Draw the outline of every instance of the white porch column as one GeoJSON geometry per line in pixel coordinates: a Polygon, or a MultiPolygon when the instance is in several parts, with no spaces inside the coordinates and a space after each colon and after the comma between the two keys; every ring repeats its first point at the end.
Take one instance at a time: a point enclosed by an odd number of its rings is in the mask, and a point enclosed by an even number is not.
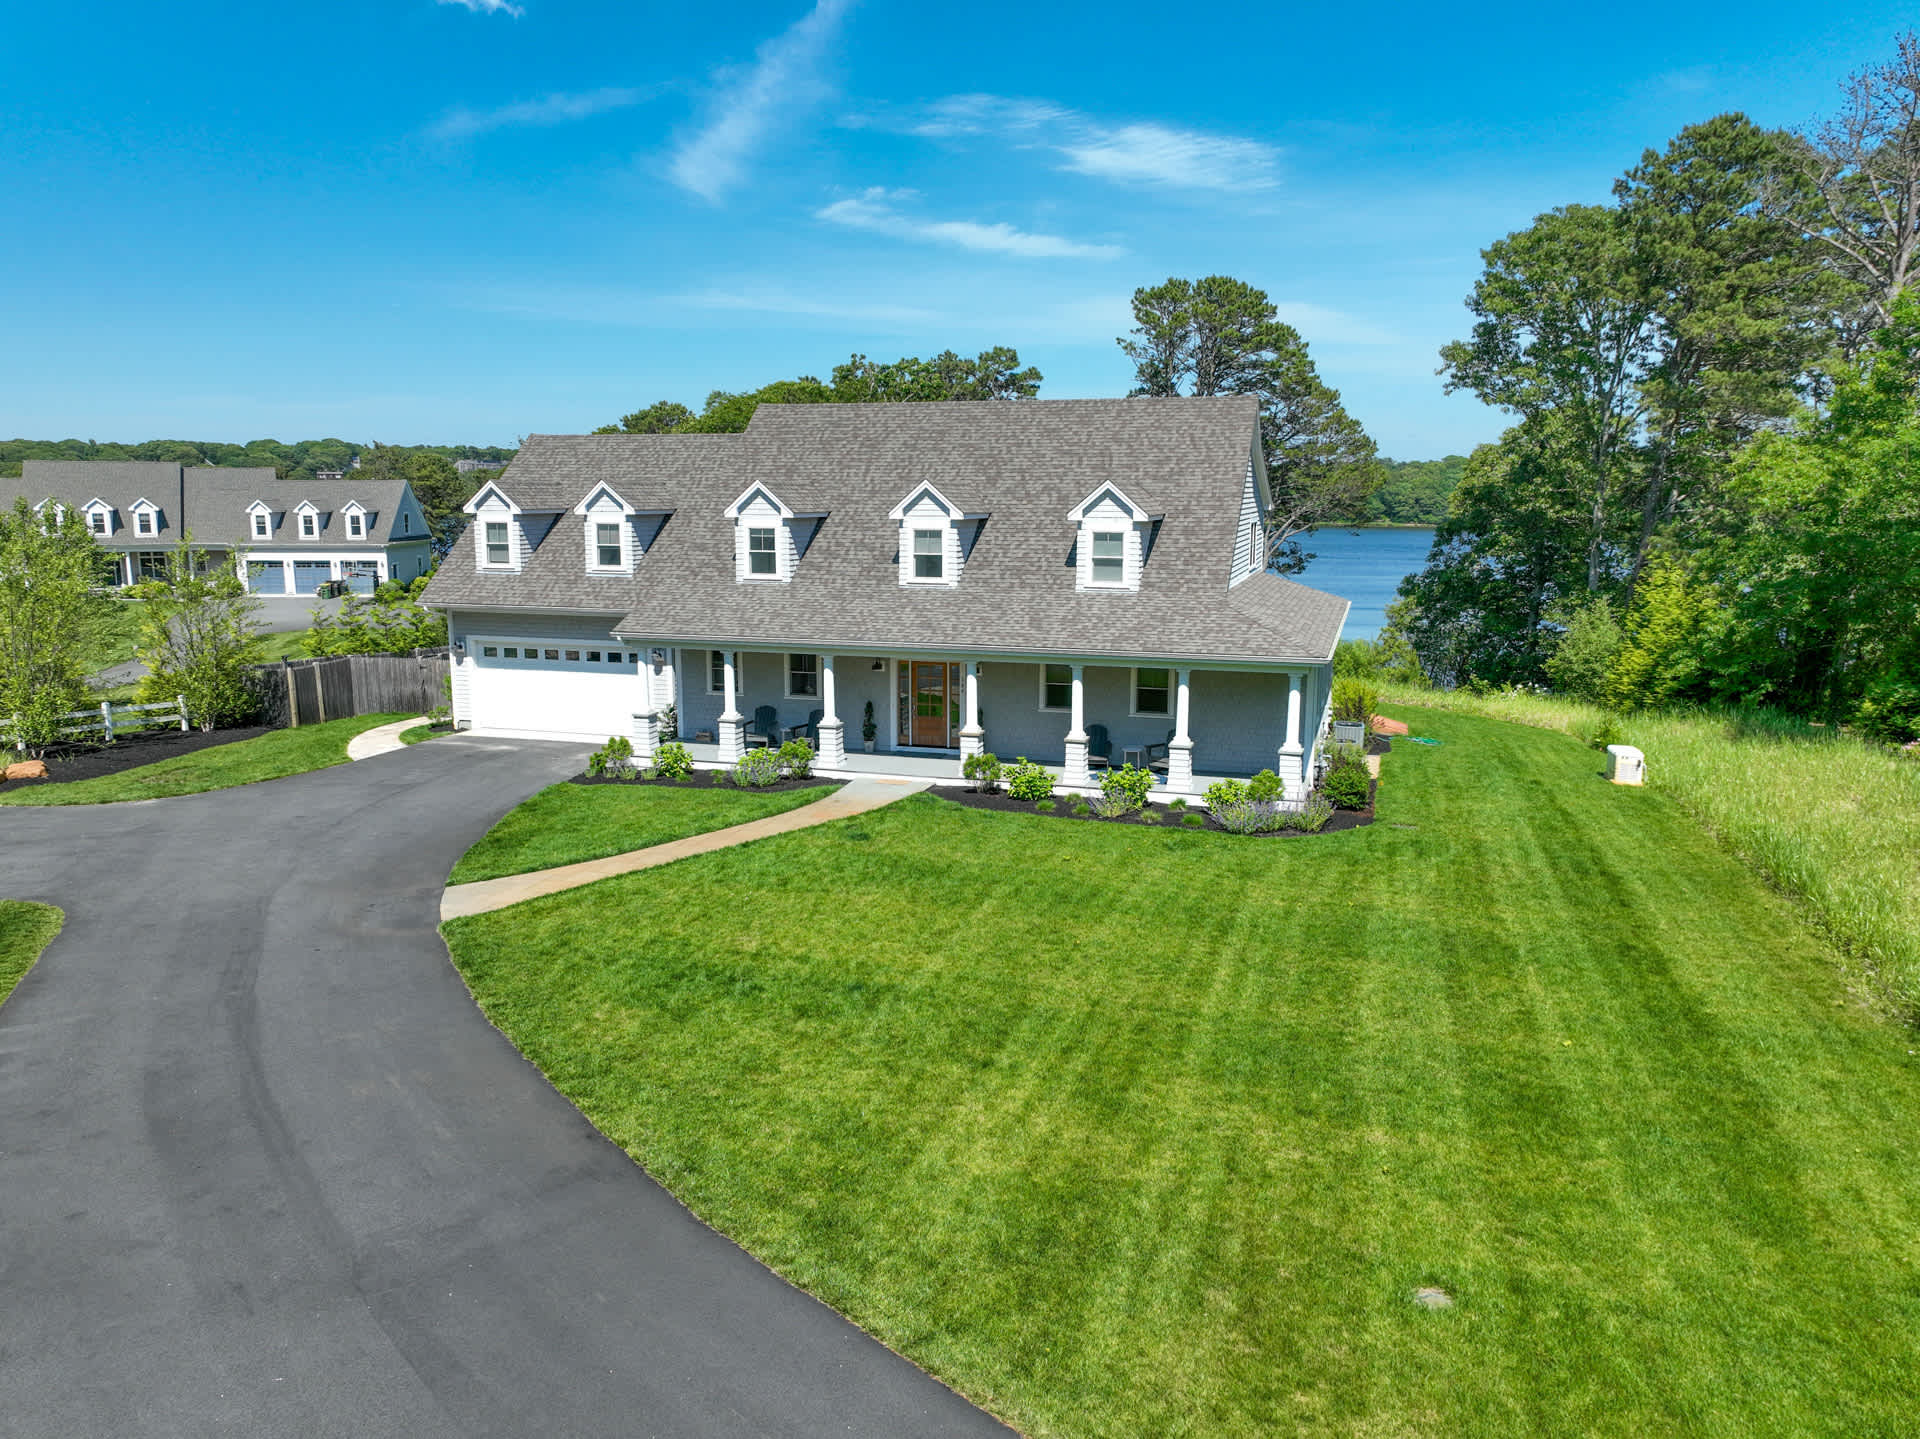
{"type": "Polygon", "coordinates": [[[819,747],[818,762],[822,767],[837,768],[845,764],[845,755],[843,722],[837,713],[837,694],[833,655],[823,652],[819,657],[823,716],[819,723],[819,747]]]}
{"type": "Polygon", "coordinates": [[[1181,793],[1191,792],[1193,788],[1192,740],[1189,731],[1190,712],[1189,691],[1191,670],[1183,668],[1176,671],[1175,722],[1175,733],[1169,744],[1167,782],[1168,790],[1181,793]]]}
{"type": "Polygon", "coordinates": [[[635,761],[642,765],[650,765],[659,749],[661,722],[657,682],[650,651],[642,651],[638,671],[640,687],[639,703],[633,715],[631,739],[635,761]]]}
{"type": "Polygon", "coordinates": [[[1307,786],[1303,766],[1304,747],[1301,732],[1303,701],[1303,674],[1294,670],[1287,675],[1288,691],[1285,725],[1277,770],[1283,782],[1285,797],[1291,800],[1304,798],[1307,786]]]}
{"type": "Polygon", "coordinates": [[[984,731],[979,721],[978,692],[978,661],[968,661],[965,666],[963,724],[960,734],[960,749],[962,764],[969,757],[982,753],[984,749],[984,731]]]}
{"type": "Polygon", "coordinates": [[[744,716],[737,710],[736,652],[730,650],[722,652],[724,709],[718,721],[719,760],[723,763],[730,764],[739,759],[744,751],[744,716]]]}
{"type": "Polygon", "coordinates": [[[1090,782],[1087,765],[1087,735],[1084,729],[1084,664],[1073,664],[1071,668],[1071,727],[1065,739],[1065,758],[1063,782],[1070,786],[1084,786],[1090,782]]]}

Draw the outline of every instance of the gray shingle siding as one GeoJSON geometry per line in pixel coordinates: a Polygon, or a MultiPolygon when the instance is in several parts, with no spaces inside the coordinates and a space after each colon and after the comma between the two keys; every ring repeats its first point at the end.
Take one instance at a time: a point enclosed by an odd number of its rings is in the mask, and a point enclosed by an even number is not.
{"type": "Polygon", "coordinates": [[[1347,613],[1347,602],[1275,575],[1259,574],[1233,584],[1249,454],[1257,447],[1257,401],[1229,398],[760,407],[745,434],[725,436],[534,436],[496,484],[525,511],[568,512],[602,481],[635,506],[673,511],[631,576],[584,574],[578,542],[540,544],[517,573],[481,572],[471,543],[456,545],[428,591],[428,602],[442,606],[583,609],[622,605],[617,631],[638,640],[796,649],[875,648],[897,652],[1081,656],[1281,664],[1325,661],[1347,613]],[[1164,515],[1137,592],[1076,591],[1068,511],[1105,483],[1164,515]],[[907,588],[898,583],[898,526],[887,514],[924,482],[988,517],[969,553],[960,585],[950,589],[907,588]],[[753,484],[763,485],[794,511],[827,513],[787,584],[738,583],[729,505],[753,484]]]}

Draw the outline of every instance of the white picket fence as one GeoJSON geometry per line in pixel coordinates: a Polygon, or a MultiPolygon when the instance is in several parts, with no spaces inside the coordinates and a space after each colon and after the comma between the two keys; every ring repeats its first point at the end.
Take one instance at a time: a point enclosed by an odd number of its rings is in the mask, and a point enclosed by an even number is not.
{"type": "MultiPolygon", "coordinates": [[[[71,712],[64,716],[59,735],[63,738],[100,737],[110,743],[120,735],[158,728],[177,728],[183,732],[189,729],[188,710],[183,696],[177,696],[174,702],[142,705],[101,703],[97,709],[71,712]]],[[[13,727],[0,734],[0,742],[9,748],[20,745],[16,717],[13,727]]]]}

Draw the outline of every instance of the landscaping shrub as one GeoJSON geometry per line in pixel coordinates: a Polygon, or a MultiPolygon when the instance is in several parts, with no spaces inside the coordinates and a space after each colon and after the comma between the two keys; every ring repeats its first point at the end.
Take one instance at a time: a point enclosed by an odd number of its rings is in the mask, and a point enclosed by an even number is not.
{"type": "Polygon", "coordinates": [[[586,772],[591,777],[604,777],[630,780],[638,772],[634,763],[631,739],[623,736],[612,736],[604,746],[594,752],[587,761],[586,772]]]}
{"type": "Polygon", "coordinates": [[[1036,802],[1035,806],[1036,810],[1047,812],[1053,812],[1056,807],[1056,802],[1050,798],[1045,798],[1036,802]]]}
{"type": "Polygon", "coordinates": [[[1216,822],[1229,833],[1246,834],[1265,833],[1280,829],[1284,822],[1284,815],[1278,803],[1241,798],[1227,801],[1213,808],[1212,813],[1216,822]]]}
{"type": "Polygon", "coordinates": [[[984,752],[969,756],[963,761],[962,772],[964,778],[971,782],[982,792],[992,793],[999,783],[1003,767],[1001,761],[992,753],[984,752]]]}
{"type": "Polygon", "coordinates": [[[1603,715],[1587,730],[1587,743],[1596,750],[1605,750],[1608,746],[1626,743],[1625,736],[1613,715],[1609,713],[1603,715]]]}
{"type": "Polygon", "coordinates": [[[1204,816],[1197,814],[1189,813],[1183,815],[1180,822],[1182,826],[1192,828],[1205,828],[1206,820],[1204,816]]]}
{"type": "Polygon", "coordinates": [[[1188,803],[1187,799],[1183,797],[1173,799],[1168,806],[1169,810],[1177,814],[1184,813],[1188,808],[1188,803]]]}
{"type": "Polygon", "coordinates": [[[1322,794],[1313,794],[1308,797],[1301,809],[1284,813],[1283,818],[1284,828],[1307,833],[1315,833],[1324,828],[1334,812],[1335,804],[1322,794]]]}
{"type": "Polygon", "coordinates": [[[684,746],[676,741],[660,745],[654,760],[653,771],[657,777],[665,779],[683,779],[689,777],[694,770],[690,754],[684,746]]]}
{"type": "Polygon", "coordinates": [[[1377,687],[1365,680],[1357,677],[1348,676],[1336,678],[1332,691],[1332,709],[1334,719],[1342,721],[1356,721],[1370,726],[1372,717],[1379,705],[1379,693],[1377,687]]]}
{"type": "Polygon", "coordinates": [[[1283,796],[1283,786],[1278,776],[1270,769],[1262,769],[1247,782],[1246,791],[1247,798],[1257,801],[1275,801],[1283,796]]]}
{"type": "Polygon", "coordinates": [[[1007,794],[1013,799],[1039,802],[1050,799],[1054,782],[1054,775],[1044,767],[1021,757],[1014,764],[1004,770],[1007,794]]]}
{"type": "Polygon", "coordinates": [[[1109,770],[1103,777],[1101,782],[1103,805],[1100,810],[1103,816],[1115,817],[1136,811],[1145,806],[1154,781],[1152,771],[1126,765],[1117,770],[1109,770]]]}
{"type": "Polygon", "coordinates": [[[1210,811],[1216,811],[1221,805],[1242,802],[1248,798],[1248,787],[1244,782],[1232,779],[1222,779],[1210,785],[1205,792],[1204,798],[1210,811]]]}
{"type": "Polygon", "coordinates": [[[1334,805],[1343,809],[1355,810],[1364,809],[1368,802],[1370,790],[1370,775],[1364,767],[1341,766],[1329,769],[1322,781],[1321,792],[1334,805]]]}
{"type": "Polygon", "coordinates": [[[1854,723],[1865,734],[1873,738],[1894,743],[1906,743],[1920,738],[1920,681],[1887,678],[1871,687],[1861,701],[1854,717],[1854,723]]]}
{"type": "Polygon", "coordinates": [[[782,778],[783,765],[779,752],[769,747],[750,749],[735,762],[732,772],[734,782],[744,787],[762,787],[776,783],[782,778]]]}
{"type": "Polygon", "coordinates": [[[791,778],[802,779],[811,777],[814,753],[809,743],[804,738],[794,738],[783,743],[778,749],[777,756],[780,765],[791,778]]]}
{"type": "MultiPolygon", "coordinates": [[[[1070,805],[1070,813],[1078,817],[1083,817],[1093,812],[1093,807],[1086,799],[1076,797],[1070,805]]],[[[1117,817],[1117,813],[1122,813],[1126,811],[1116,811],[1111,813],[1104,807],[1100,811],[1104,817],[1117,817]]],[[[1103,807],[1106,802],[1104,795],[1100,802],[1103,807]]]]}

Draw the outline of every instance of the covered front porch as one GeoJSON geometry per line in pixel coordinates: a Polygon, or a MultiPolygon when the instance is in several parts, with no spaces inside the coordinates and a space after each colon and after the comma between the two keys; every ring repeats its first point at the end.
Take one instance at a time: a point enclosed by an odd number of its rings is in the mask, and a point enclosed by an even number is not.
{"type": "Polygon", "coordinates": [[[1130,763],[1154,770],[1157,793],[1196,797],[1216,780],[1274,770],[1291,800],[1303,798],[1312,784],[1330,696],[1330,667],[1133,665],[1090,660],[669,648],[651,650],[653,681],[646,687],[654,708],[635,712],[633,738],[637,756],[651,756],[659,744],[664,705],[674,704],[678,735],[699,765],[730,766],[751,746],[804,734],[815,746],[817,771],[828,773],[955,781],[970,755],[989,751],[1008,762],[1023,756],[1052,770],[1063,793],[1098,793],[1103,771],[1130,763]]]}

